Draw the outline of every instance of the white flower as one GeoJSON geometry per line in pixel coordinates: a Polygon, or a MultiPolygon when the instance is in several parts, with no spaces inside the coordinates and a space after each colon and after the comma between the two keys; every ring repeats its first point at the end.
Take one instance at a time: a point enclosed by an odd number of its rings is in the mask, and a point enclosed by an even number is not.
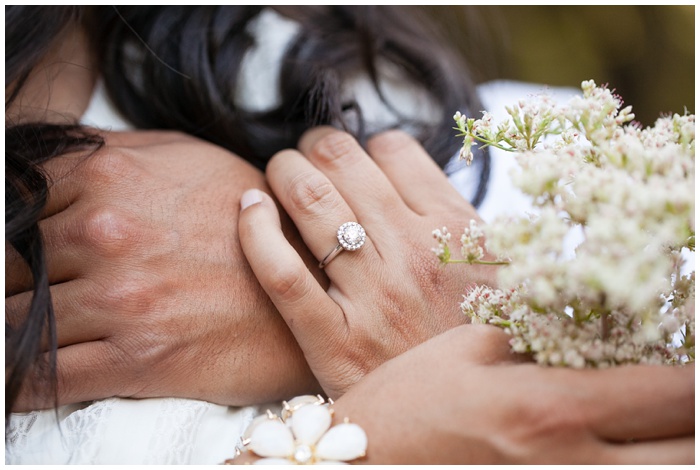
{"type": "Polygon", "coordinates": [[[451,256],[450,251],[448,244],[451,238],[451,234],[448,232],[446,227],[443,227],[442,230],[436,228],[432,233],[433,237],[438,241],[438,247],[433,248],[432,250],[437,256],[441,262],[445,263],[449,262],[451,256]]]}
{"type": "Polygon", "coordinates": [[[483,237],[483,232],[482,230],[474,219],[471,219],[469,228],[465,228],[462,236],[461,237],[462,249],[461,247],[462,255],[468,262],[472,262],[480,260],[484,257],[484,253],[483,249],[480,245],[480,241],[483,237]]]}
{"type": "Polygon", "coordinates": [[[286,465],[301,464],[342,464],[364,456],[367,448],[367,436],[359,425],[346,422],[331,427],[332,414],[326,405],[316,404],[309,404],[296,409],[286,421],[273,415],[258,417],[251,425],[247,434],[249,434],[245,447],[262,458],[253,463],[258,464],[282,464],[286,465]]]}
{"type": "MultiPolygon", "coordinates": [[[[460,308],[475,321],[500,326],[512,335],[511,346],[514,351],[532,353],[537,363],[575,367],[608,367],[615,364],[684,362],[694,359],[694,274],[693,267],[695,227],[695,115],[660,117],[652,128],[629,123],[634,117],[630,106],[623,108],[620,96],[590,80],[582,83],[583,94],[558,107],[547,95],[531,97],[507,108],[509,120],[496,126],[488,112],[477,120],[456,115],[465,143],[479,143],[514,152],[519,167],[510,174],[513,184],[532,199],[536,214],[526,218],[499,218],[484,228],[486,242],[481,241],[481,230],[472,222],[462,237],[462,255],[472,262],[480,262],[482,245],[498,259],[508,259],[508,265],[499,271],[500,288],[518,293],[506,296],[502,290],[480,287],[469,290],[460,308]],[[682,335],[682,341],[671,341],[682,335]]],[[[443,250],[435,250],[442,260],[450,258],[443,232],[435,235],[443,250]]]]}

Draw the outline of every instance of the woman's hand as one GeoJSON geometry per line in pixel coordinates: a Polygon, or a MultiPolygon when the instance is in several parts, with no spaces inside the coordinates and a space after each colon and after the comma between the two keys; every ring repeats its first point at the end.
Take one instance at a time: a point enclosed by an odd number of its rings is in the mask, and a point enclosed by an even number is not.
{"type": "MultiPolygon", "coordinates": [[[[92,156],[68,155],[48,161],[45,168],[52,177],[48,206],[40,224],[46,244],[51,292],[56,311],[58,339],[58,392],[60,404],[114,396],[142,397],[177,396],[202,399],[223,404],[248,404],[286,397],[291,393],[320,390],[292,335],[253,275],[239,247],[237,224],[241,192],[252,186],[268,192],[262,173],[227,151],[194,138],[171,132],[108,133],[105,147],[92,156]]],[[[19,262],[17,254],[6,248],[6,320],[19,323],[31,299],[31,278],[26,266],[19,262]]],[[[54,405],[51,398],[42,395],[48,388],[41,377],[31,377],[18,406],[23,410],[54,405]]],[[[287,219],[285,233],[311,265],[315,264],[287,219]]]]}
{"type": "MultiPolygon", "coordinates": [[[[502,330],[486,325],[468,325],[452,329],[383,364],[355,385],[333,405],[335,424],[347,418],[362,427],[368,436],[367,456],[355,463],[378,464],[626,464],[692,464],[694,460],[694,367],[628,366],[602,370],[576,370],[517,363],[517,358],[503,362],[500,358],[508,354],[508,337],[502,330]]],[[[253,460],[253,454],[244,453],[235,463],[253,460]]]]}
{"type": "Polygon", "coordinates": [[[507,348],[507,335],[493,326],[472,325],[450,331],[408,352],[383,366],[354,387],[334,405],[338,422],[346,416],[364,428],[369,438],[366,463],[559,464],[675,464],[694,463],[694,367],[630,366],[601,370],[579,370],[543,367],[533,364],[495,363],[474,358],[483,350],[497,354],[495,343],[507,348]]]}
{"type": "Polygon", "coordinates": [[[327,291],[315,278],[281,231],[278,212],[272,199],[258,190],[243,195],[239,227],[242,247],[255,274],[296,337],[312,370],[328,395],[336,399],[368,372],[387,360],[430,338],[467,321],[458,306],[467,284],[492,284],[494,276],[493,267],[475,266],[466,269],[441,266],[431,250],[436,244],[432,237],[432,230],[443,225],[458,233],[473,219],[478,219],[476,212],[450,184],[445,175],[414,139],[401,132],[387,132],[368,141],[369,156],[350,135],[328,128],[309,131],[300,141],[300,151],[282,151],[270,161],[266,174],[272,190],[297,227],[309,249],[321,261],[337,246],[336,231],[344,222],[358,222],[366,229],[367,241],[358,251],[340,252],[325,268],[331,284],[327,291]]]}

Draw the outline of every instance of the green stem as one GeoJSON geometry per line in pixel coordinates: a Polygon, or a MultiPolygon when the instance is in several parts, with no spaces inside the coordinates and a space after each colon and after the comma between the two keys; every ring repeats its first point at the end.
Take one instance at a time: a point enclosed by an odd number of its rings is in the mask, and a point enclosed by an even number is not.
{"type": "Polygon", "coordinates": [[[494,261],[471,261],[465,260],[451,259],[446,261],[446,263],[451,263],[470,264],[493,265],[507,265],[511,263],[503,261],[502,262],[494,261]]]}
{"type": "Polygon", "coordinates": [[[511,147],[506,147],[498,143],[482,138],[477,135],[471,134],[472,138],[477,141],[482,143],[488,146],[491,146],[499,149],[502,150],[510,152],[515,152],[516,150],[515,148],[511,147]]]}

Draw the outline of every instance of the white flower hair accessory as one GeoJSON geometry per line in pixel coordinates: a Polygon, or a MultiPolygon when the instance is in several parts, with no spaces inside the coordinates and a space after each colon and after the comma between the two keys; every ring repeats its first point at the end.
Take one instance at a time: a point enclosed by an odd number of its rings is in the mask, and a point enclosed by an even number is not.
{"type": "Polygon", "coordinates": [[[253,464],[279,464],[284,465],[307,464],[314,465],[343,464],[365,456],[367,445],[367,435],[359,425],[352,423],[346,417],[343,423],[331,427],[333,411],[325,401],[321,396],[304,395],[282,403],[281,417],[267,410],[267,414],[256,417],[244,434],[241,442],[243,450],[262,457],[253,464]]]}

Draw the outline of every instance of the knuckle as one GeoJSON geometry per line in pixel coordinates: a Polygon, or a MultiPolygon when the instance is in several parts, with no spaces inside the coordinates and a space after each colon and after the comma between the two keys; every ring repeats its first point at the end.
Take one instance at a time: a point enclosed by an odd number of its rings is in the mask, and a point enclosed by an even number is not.
{"type": "Polygon", "coordinates": [[[83,220],[82,241],[85,244],[95,249],[101,254],[110,257],[122,256],[125,252],[139,236],[139,229],[137,224],[122,210],[111,207],[100,207],[89,212],[83,220]]]}
{"type": "Polygon", "coordinates": [[[117,339],[107,339],[107,362],[120,371],[119,388],[118,396],[136,397],[140,395],[157,374],[157,368],[161,365],[167,349],[163,341],[158,341],[157,335],[153,330],[144,328],[136,335],[121,336],[117,339]]]}
{"type": "Polygon", "coordinates": [[[399,130],[390,130],[376,135],[370,138],[367,143],[368,149],[372,155],[395,155],[405,149],[410,145],[417,145],[418,143],[411,135],[399,130]]]}
{"type": "Polygon", "coordinates": [[[313,145],[310,152],[311,159],[321,162],[333,163],[335,162],[343,165],[347,165],[349,160],[356,157],[362,150],[355,138],[345,132],[335,131],[326,135],[313,145]]]}
{"type": "Polygon", "coordinates": [[[289,200],[292,204],[293,208],[300,212],[312,214],[320,210],[332,210],[338,206],[338,195],[332,183],[320,174],[314,172],[312,173],[304,173],[297,176],[292,180],[289,186],[289,200]]]}
{"type": "Polygon", "coordinates": [[[526,449],[532,447],[533,443],[551,442],[555,439],[561,441],[581,438],[586,429],[586,419],[580,408],[574,405],[570,398],[555,392],[540,391],[536,397],[527,399],[522,398],[515,400],[509,414],[519,417],[512,434],[514,448],[526,449]]]}
{"type": "MultiPolygon", "coordinates": [[[[416,240],[408,241],[409,244],[407,265],[412,278],[416,280],[423,292],[429,293],[434,292],[436,298],[444,294],[445,299],[449,298],[449,288],[451,288],[449,282],[449,273],[442,269],[435,256],[430,250],[426,249],[426,244],[416,240]]],[[[463,283],[459,286],[463,289],[463,283]]]]}
{"type": "Polygon", "coordinates": [[[116,281],[110,282],[107,286],[103,286],[101,296],[101,302],[109,311],[127,314],[142,315],[154,311],[157,302],[161,295],[160,289],[157,283],[139,276],[121,276],[116,281]]]}
{"type": "MultiPolygon", "coordinates": [[[[466,291],[464,279],[459,276],[455,276],[451,269],[447,269],[436,261],[436,256],[428,248],[431,242],[426,239],[422,240],[402,234],[408,247],[406,251],[406,265],[411,276],[420,287],[425,296],[438,307],[438,311],[443,312],[451,311],[458,312],[459,308],[454,308],[453,299],[466,291]]],[[[470,285],[480,285],[497,286],[496,279],[498,266],[478,266],[470,272],[470,285]]],[[[448,319],[454,326],[465,321],[464,315],[459,315],[448,319]]]]}
{"type": "Polygon", "coordinates": [[[88,159],[87,164],[87,169],[93,182],[100,182],[123,181],[134,173],[137,167],[137,162],[133,155],[132,156],[126,148],[107,147],[102,150],[88,159]]]}
{"type": "Polygon", "coordinates": [[[386,326],[387,330],[391,332],[392,343],[386,345],[386,338],[375,338],[381,342],[373,346],[387,352],[387,359],[405,351],[435,334],[433,323],[431,319],[423,319],[419,322],[414,316],[406,314],[406,304],[412,299],[408,299],[404,287],[395,285],[386,287],[381,302],[383,315],[382,319],[386,326]]]}
{"type": "Polygon", "coordinates": [[[288,304],[294,304],[304,298],[308,290],[305,276],[298,269],[292,268],[279,268],[271,275],[269,285],[270,295],[288,304]]]}

